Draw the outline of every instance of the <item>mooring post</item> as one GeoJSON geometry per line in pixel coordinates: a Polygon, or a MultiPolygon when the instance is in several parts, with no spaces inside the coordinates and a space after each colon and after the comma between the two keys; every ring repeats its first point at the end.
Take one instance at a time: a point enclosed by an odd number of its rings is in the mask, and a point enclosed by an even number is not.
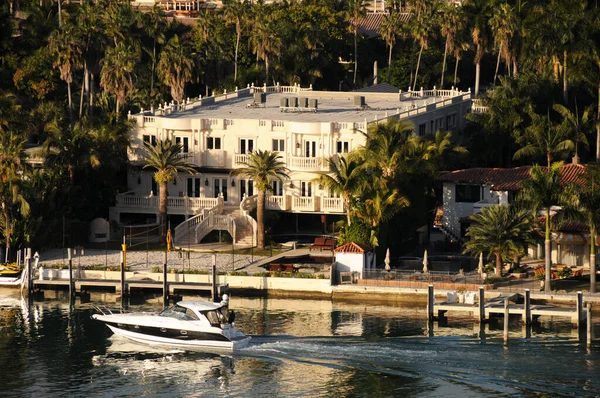
{"type": "Polygon", "coordinates": [[[431,283],[429,286],[428,284],[428,289],[427,306],[428,322],[433,322],[434,318],[434,308],[433,310],[434,304],[434,287],[431,283]]]}
{"type": "Polygon", "coordinates": [[[69,292],[71,298],[74,295],[73,282],[72,262],[72,248],[68,248],[67,250],[68,258],[69,279],[69,292]]]}
{"type": "Polygon", "coordinates": [[[126,238],[124,234],[123,238],[122,249],[122,253],[123,261],[121,262],[120,273],[121,295],[123,300],[125,298],[127,294],[125,280],[126,255],[126,238]]]}
{"type": "Polygon", "coordinates": [[[524,306],[525,306],[524,311],[524,318],[523,320],[526,326],[531,324],[531,308],[530,293],[530,289],[525,289],[525,293],[524,306]]]}
{"type": "Polygon", "coordinates": [[[578,291],[577,294],[576,306],[577,316],[577,329],[581,329],[582,325],[583,311],[584,311],[583,304],[583,293],[580,291],[578,291]]]}
{"type": "Polygon", "coordinates": [[[165,250],[163,268],[163,306],[166,307],[168,303],[168,292],[167,273],[167,258],[168,254],[167,250],[165,250]]]}
{"type": "Polygon", "coordinates": [[[27,268],[25,272],[27,273],[27,295],[29,299],[30,300],[31,300],[33,292],[33,279],[31,263],[31,251],[29,248],[27,252],[26,250],[26,257],[25,259],[27,268]]]}
{"type": "Polygon", "coordinates": [[[485,292],[484,294],[485,289],[482,285],[479,288],[479,322],[482,323],[485,321],[485,292]]]}
{"type": "Polygon", "coordinates": [[[504,302],[504,345],[508,344],[508,337],[509,317],[509,301],[507,297],[504,302]]]}
{"type": "Polygon", "coordinates": [[[587,303],[586,311],[587,311],[586,315],[587,327],[587,347],[591,349],[592,339],[592,305],[591,303],[587,303]]]}
{"type": "Polygon", "coordinates": [[[218,298],[217,287],[217,282],[216,261],[216,254],[213,254],[212,257],[212,300],[213,302],[217,302],[218,298]]]}

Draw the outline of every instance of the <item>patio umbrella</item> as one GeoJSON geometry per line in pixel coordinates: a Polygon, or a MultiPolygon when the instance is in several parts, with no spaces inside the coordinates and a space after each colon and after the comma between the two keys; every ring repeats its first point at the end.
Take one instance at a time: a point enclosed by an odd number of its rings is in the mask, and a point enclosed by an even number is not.
{"type": "Polygon", "coordinates": [[[427,249],[425,249],[423,259],[423,273],[427,273],[428,271],[428,260],[427,249]]]}
{"type": "Polygon", "coordinates": [[[390,265],[390,252],[388,247],[386,254],[386,256],[384,260],[385,266],[385,270],[389,272],[391,270],[390,265]]]}
{"type": "Polygon", "coordinates": [[[478,268],[479,273],[482,274],[483,274],[483,254],[484,253],[480,252],[478,268]]]}

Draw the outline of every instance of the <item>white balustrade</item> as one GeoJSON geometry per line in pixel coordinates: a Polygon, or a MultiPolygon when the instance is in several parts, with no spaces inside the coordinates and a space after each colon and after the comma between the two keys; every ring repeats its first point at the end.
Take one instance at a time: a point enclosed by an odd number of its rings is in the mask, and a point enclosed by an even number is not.
{"type": "Polygon", "coordinates": [[[266,208],[270,210],[281,210],[283,211],[287,210],[286,205],[285,196],[282,196],[268,195],[266,199],[266,208]]]}
{"type": "Polygon", "coordinates": [[[323,197],[321,200],[321,211],[329,213],[344,213],[344,203],[342,198],[334,198],[323,197]]]}
{"type": "Polygon", "coordinates": [[[293,205],[292,210],[299,211],[317,211],[317,209],[316,202],[314,197],[294,197],[293,200],[293,205]]]}
{"type": "Polygon", "coordinates": [[[321,170],[323,163],[321,158],[311,157],[298,157],[292,156],[289,160],[288,167],[293,169],[312,170],[321,170]]]}
{"type": "Polygon", "coordinates": [[[240,154],[236,153],[234,156],[234,163],[237,164],[242,164],[246,162],[248,157],[248,155],[246,154],[240,154]]]}

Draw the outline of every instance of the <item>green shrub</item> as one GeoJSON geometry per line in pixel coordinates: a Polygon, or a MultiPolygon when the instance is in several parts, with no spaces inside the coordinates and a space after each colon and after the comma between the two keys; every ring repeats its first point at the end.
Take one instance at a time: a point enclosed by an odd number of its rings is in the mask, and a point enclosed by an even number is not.
{"type": "Polygon", "coordinates": [[[248,276],[248,272],[246,271],[230,271],[232,272],[228,272],[227,275],[232,276],[248,276]]]}
{"type": "Polygon", "coordinates": [[[484,284],[492,284],[497,283],[504,282],[508,281],[508,278],[504,277],[490,276],[492,277],[488,277],[484,280],[484,284]]]}
{"type": "Polygon", "coordinates": [[[572,270],[568,267],[563,267],[562,269],[557,272],[557,276],[561,279],[570,277],[572,273],[572,270]]]}

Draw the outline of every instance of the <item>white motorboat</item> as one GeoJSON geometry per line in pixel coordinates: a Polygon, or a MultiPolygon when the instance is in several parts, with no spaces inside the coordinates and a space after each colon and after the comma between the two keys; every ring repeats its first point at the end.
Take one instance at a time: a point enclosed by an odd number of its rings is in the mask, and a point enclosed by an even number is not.
{"type": "Polygon", "coordinates": [[[235,327],[235,312],[228,309],[228,299],[225,294],[221,303],[185,300],[165,309],[158,313],[114,313],[109,310],[98,308],[99,313],[92,315],[92,318],[103,322],[116,334],[138,342],[161,345],[167,345],[188,348],[213,348],[234,350],[245,347],[251,339],[235,327]]]}

